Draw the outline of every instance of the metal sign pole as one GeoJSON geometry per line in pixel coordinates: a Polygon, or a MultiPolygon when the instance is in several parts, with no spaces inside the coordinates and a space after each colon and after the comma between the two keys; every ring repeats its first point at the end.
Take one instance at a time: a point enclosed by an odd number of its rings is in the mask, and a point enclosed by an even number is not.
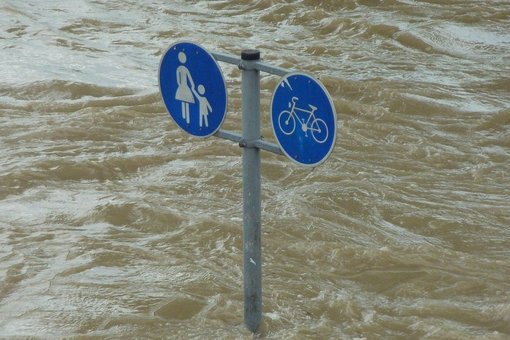
{"type": "Polygon", "coordinates": [[[266,64],[260,61],[260,51],[250,49],[242,51],[241,58],[221,53],[209,53],[199,45],[189,42],[180,42],[170,46],[162,58],[159,73],[159,86],[163,101],[171,117],[180,128],[192,135],[200,137],[215,136],[236,142],[243,148],[243,191],[244,319],[246,327],[254,333],[258,331],[262,318],[262,274],[261,251],[261,199],[260,150],[287,156],[298,164],[309,166],[315,166],[321,163],[331,154],[336,138],[336,114],[333,102],[325,87],[317,80],[309,75],[266,64]],[[227,93],[224,78],[214,59],[239,66],[242,71],[242,134],[220,129],[226,114],[227,104],[227,93]],[[274,134],[279,144],[270,143],[261,138],[260,105],[260,72],[265,72],[283,77],[274,92],[270,108],[274,134]],[[299,114],[308,114],[308,120],[302,122],[299,114]],[[194,82],[200,84],[196,93],[193,86],[194,82]],[[209,125],[209,113],[211,113],[211,124],[209,125]]]}
{"type": "Polygon", "coordinates": [[[243,147],[243,237],[244,259],[244,318],[246,327],[253,332],[256,332],[260,324],[262,316],[262,296],[261,231],[261,198],[260,151],[253,143],[261,138],[260,121],[260,72],[252,66],[260,57],[260,52],[256,50],[245,50],[241,52],[242,88],[242,139],[239,144],[243,147]]]}

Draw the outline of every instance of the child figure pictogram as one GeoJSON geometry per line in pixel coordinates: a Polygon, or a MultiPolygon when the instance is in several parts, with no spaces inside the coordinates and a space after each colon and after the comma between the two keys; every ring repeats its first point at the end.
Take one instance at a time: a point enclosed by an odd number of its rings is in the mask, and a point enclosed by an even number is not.
{"type": "Polygon", "coordinates": [[[198,92],[193,89],[194,94],[197,99],[199,103],[199,125],[201,128],[205,122],[205,127],[208,127],[208,116],[211,111],[212,114],[212,108],[209,102],[205,96],[205,90],[204,86],[200,84],[198,87],[198,92]]]}

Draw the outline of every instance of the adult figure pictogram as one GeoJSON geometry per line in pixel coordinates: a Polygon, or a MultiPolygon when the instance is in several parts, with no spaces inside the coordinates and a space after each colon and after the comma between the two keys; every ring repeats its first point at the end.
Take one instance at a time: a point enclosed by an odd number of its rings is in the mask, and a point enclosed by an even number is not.
{"type": "Polygon", "coordinates": [[[188,69],[184,64],[186,63],[187,59],[185,52],[179,52],[178,57],[179,61],[181,65],[177,67],[176,74],[177,83],[178,87],[176,93],[175,98],[177,101],[181,101],[182,114],[182,118],[185,119],[187,124],[190,124],[190,110],[189,105],[195,103],[195,99],[193,95],[194,90],[195,86],[193,79],[188,69]]]}

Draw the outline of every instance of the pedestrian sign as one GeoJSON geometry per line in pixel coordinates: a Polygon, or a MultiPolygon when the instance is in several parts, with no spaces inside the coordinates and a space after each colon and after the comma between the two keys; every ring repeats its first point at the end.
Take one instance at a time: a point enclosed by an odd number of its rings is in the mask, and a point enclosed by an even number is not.
{"type": "Polygon", "coordinates": [[[171,117],[180,128],[192,135],[200,137],[208,137],[217,132],[225,119],[227,108],[227,90],[221,69],[212,55],[199,45],[189,42],[179,42],[170,46],[164,54],[160,64],[159,73],[159,85],[162,98],[167,110],[171,117]]]}
{"type": "Polygon", "coordinates": [[[273,94],[270,109],[274,134],[283,152],[292,160],[302,165],[315,166],[325,161],[330,154],[334,146],[336,138],[336,112],[331,97],[325,88],[318,80],[304,73],[294,72],[283,77],[278,84],[273,94]]]}

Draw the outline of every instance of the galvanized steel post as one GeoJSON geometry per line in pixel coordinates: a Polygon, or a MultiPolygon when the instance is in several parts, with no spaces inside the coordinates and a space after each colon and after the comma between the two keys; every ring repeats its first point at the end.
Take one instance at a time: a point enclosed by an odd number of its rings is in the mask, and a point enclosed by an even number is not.
{"type": "Polygon", "coordinates": [[[260,72],[252,65],[260,59],[260,52],[256,50],[243,50],[241,54],[241,62],[239,66],[242,71],[242,138],[240,145],[243,149],[243,237],[244,259],[244,319],[246,327],[254,333],[259,327],[262,317],[262,274],[261,251],[261,199],[260,150],[253,143],[261,138],[260,117],[260,72]]]}

